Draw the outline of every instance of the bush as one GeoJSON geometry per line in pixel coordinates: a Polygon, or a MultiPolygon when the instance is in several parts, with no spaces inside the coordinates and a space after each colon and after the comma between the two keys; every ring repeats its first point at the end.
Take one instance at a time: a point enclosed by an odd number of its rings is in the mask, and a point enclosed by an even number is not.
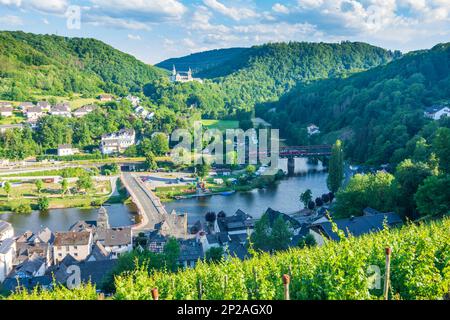
{"type": "Polygon", "coordinates": [[[24,214],[28,214],[32,212],[32,209],[29,203],[22,203],[13,207],[12,210],[15,213],[24,214]]]}
{"type": "Polygon", "coordinates": [[[47,197],[40,197],[38,200],[37,206],[40,211],[43,211],[48,210],[49,206],[49,201],[47,197]]]}

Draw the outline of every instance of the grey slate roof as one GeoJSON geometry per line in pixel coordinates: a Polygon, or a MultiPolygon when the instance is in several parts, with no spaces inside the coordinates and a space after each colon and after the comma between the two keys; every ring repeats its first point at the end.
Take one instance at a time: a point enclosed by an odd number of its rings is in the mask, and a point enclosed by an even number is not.
{"type": "Polygon", "coordinates": [[[7,292],[15,292],[18,287],[23,288],[29,291],[33,290],[34,288],[38,286],[46,288],[51,287],[53,281],[52,277],[48,275],[42,276],[23,279],[17,279],[14,277],[10,277],[6,278],[2,285],[2,289],[7,292]]]}
{"type": "Polygon", "coordinates": [[[127,227],[122,227],[124,228],[115,228],[103,230],[98,230],[97,232],[98,236],[98,240],[103,241],[104,246],[109,246],[128,245],[132,243],[132,235],[131,228],[127,227]]]}
{"type": "Polygon", "coordinates": [[[0,253],[2,254],[6,254],[10,249],[13,245],[14,244],[14,240],[10,238],[0,241],[0,253]]]}
{"type": "MultiPolygon", "coordinates": [[[[349,218],[336,220],[335,222],[338,228],[339,229],[344,231],[347,237],[349,233],[355,236],[359,236],[367,233],[379,231],[383,229],[383,223],[386,218],[388,227],[394,226],[402,224],[402,220],[398,214],[390,212],[392,213],[383,213],[372,215],[349,218]]],[[[338,241],[339,239],[338,235],[332,231],[332,226],[331,222],[324,222],[312,227],[314,228],[318,227],[328,238],[338,241]]]]}
{"type": "Polygon", "coordinates": [[[285,214],[275,210],[269,207],[264,214],[268,215],[269,221],[270,226],[273,226],[274,222],[281,216],[285,222],[289,222],[292,228],[297,229],[301,227],[301,224],[295,219],[285,214]]]}

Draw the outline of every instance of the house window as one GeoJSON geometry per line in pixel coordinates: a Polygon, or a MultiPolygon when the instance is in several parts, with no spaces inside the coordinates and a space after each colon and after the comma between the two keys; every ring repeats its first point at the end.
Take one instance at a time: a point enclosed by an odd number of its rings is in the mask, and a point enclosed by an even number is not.
{"type": "Polygon", "coordinates": [[[77,246],[74,246],[74,250],[77,250],[77,246]]]}
{"type": "Polygon", "coordinates": [[[77,257],[78,257],[78,253],[74,253],[74,256],[77,257]]]}
{"type": "Polygon", "coordinates": [[[66,246],[66,251],[69,251],[70,250],[69,246],[66,246]]]}

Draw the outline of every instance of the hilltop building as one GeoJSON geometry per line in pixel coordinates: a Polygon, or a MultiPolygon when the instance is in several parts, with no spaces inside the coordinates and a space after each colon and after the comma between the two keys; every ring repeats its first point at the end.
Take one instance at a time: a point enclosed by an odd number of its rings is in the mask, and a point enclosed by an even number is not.
{"type": "Polygon", "coordinates": [[[196,81],[201,83],[203,82],[202,79],[197,78],[193,78],[191,68],[189,68],[187,72],[181,72],[176,70],[175,65],[173,67],[172,73],[169,79],[171,80],[169,81],[173,83],[176,82],[180,82],[184,83],[185,82],[196,81]]]}
{"type": "Polygon", "coordinates": [[[428,107],[424,112],[424,116],[431,119],[436,120],[438,120],[442,118],[447,116],[450,117],[450,107],[446,106],[438,105],[433,105],[435,106],[428,107]]]}

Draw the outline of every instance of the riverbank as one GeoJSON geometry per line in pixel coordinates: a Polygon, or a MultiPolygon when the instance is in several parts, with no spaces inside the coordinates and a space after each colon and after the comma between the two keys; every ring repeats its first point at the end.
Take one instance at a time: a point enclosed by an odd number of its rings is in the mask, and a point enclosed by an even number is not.
{"type": "Polygon", "coordinates": [[[106,203],[111,204],[125,202],[128,196],[123,190],[119,180],[112,178],[99,178],[91,180],[93,184],[90,190],[81,192],[77,190],[76,182],[77,178],[72,178],[66,179],[67,183],[67,191],[63,191],[60,177],[54,177],[47,179],[41,178],[42,184],[38,190],[35,180],[30,180],[17,177],[7,180],[10,184],[10,190],[8,194],[4,187],[0,189],[0,213],[9,212],[25,212],[33,210],[44,210],[70,208],[87,208],[96,207],[106,203]],[[52,182],[44,182],[48,180],[52,182]]]}
{"type": "Polygon", "coordinates": [[[153,189],[162,202],[169,202],[174,200],[194,198],[205,197],[216,195],[229,195],[235,192],[246,192],[267,187],[274,184],[285,176],[281,170],[272,175],[260,175],[241,173],[243,174],[233,174],[225,176],[218,175],[209,177],[204,180],[204,190],[197,190],[195,182],[172,186],[159,186],[153,189]]]}

